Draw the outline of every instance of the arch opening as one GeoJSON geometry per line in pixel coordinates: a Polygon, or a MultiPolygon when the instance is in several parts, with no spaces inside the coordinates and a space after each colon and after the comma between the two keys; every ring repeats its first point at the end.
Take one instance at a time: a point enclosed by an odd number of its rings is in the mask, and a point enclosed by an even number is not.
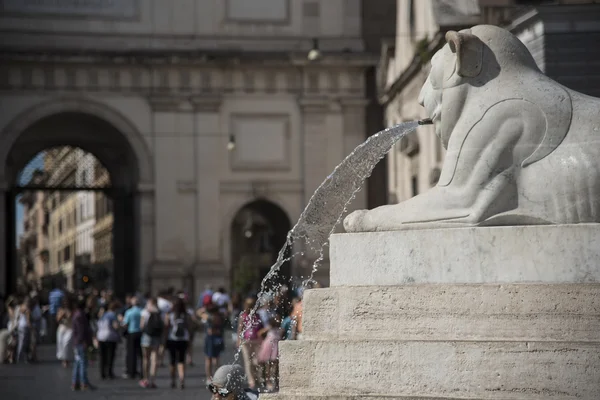
{"type": "MultiPolygon", "coordinates": [[[[231,226],[231,272],[233,290],[239,293],[252,293],[257,292],[263,279],[277,259],[280,249],[285,245],[288,232],[291,228],[291,222],[286,212],[276,204],[265,199],[258,199],[246,204],[236,213],[231,226]]],[[[267,287],[276,287],[281,284],[290,285],[291,273],[291,266],[289,260],[282,265],[278,275],[274,277],[267,283],[267,287]]],[[[291,252],[290,247],[286,251],[291,252]]]]}
{"type": "MultiPolygon", "coordinates": [[[[5,193],[6,221],[3,227],[6,240],[6,285],[9,292],[33,286],[39,289],[65,284],[68,289],[102,288],[111,289],[119,296],[137,289],[139,281],[138,246],[140,233],[137,200],[137,187],[140,181],[140,171],[135,152],[126,135],[106,120],[85,112],[66,111],[44,116],[27,125],[15,136],[9,151],[1,155],[0,173],[8,187],[5,193]]],[[[10,138],[11,132],[4,132],[3,142],[10,138]]]]}

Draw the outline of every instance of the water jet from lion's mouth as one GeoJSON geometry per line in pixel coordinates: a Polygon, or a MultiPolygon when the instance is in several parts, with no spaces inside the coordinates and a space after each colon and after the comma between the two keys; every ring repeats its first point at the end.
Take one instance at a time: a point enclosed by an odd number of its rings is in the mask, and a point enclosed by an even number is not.
{"type": "MultiPolygon", "coordinates": [[[[286,242],[279,252],[277,260],[262,281],[257,303],[246,320],[251,321],[256,311],[270,295],[275,294],[272,288],[267,289],[266,284],[276,275],[283,264],[298,255],[313,254],[317,257],[312,266],[309,277],[300,286],[304,288],[313,281],[313,277],[320,263],[324,258],[324,248],[328,243],[329,238],[341,221],[348,207],[362,187],[364,182],[371,174],[374,168],[379,162],[401,138],[413,131],[420,125],[431,124],[431,119],[426,119],[419,121],[402,123],[379,132],[356,147],[334,170],[321,184],[314,192],[298,221],[288,233],[286,242]],[[286,257],[287,249],[295,251],[286,257]]],[[[248,325],[243,327],[241,338],[243,343],[246,331],[252,327],[248,325]]],[[[240,345],[234,357],[234,363],[239,359],[240,345]]]]}

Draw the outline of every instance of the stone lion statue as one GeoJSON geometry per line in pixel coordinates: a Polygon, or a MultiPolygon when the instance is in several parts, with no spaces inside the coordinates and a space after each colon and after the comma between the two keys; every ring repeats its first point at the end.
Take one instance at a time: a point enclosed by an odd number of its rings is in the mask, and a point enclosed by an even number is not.
{"type": "Polygon", "coordinates": [[[508,31],[494,26],[482,25],[458,32],[447,32],[447,44],[433,56],[430,73],[421,91],[419,99],[434,123],[436,133],[447,150],[439,182],[430,190],[399,204],[383,206],[370,211],[362,210],[350,214],[343,223],[347,231],[376,231],[463,226],[600,223],[600,100],[568,89],[542,74],[524,44],[508,31]]]}

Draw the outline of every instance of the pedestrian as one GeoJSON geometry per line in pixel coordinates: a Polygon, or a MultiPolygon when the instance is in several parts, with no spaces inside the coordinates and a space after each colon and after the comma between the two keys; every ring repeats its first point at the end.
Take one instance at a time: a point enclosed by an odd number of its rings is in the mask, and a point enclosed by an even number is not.
{"type": "Polygon", "coordinates": [[[258,400],[259,397],[257,392],[252,389],[246,388],[246,378],[244,374],[244,370],[240,365],[234,364],[221,366],[215,373],[212,381],[208,388],[213,395],[211,400],[258,400]]]}
{"type": "Polygon", "coordinates": [[[57,335],[58,323],[57,314],[59,309],[62,305],[65,297],[65,294],[59,285],[50,292],[48,296],[49,306],[49,327],[50,339],[53,344],[57,339],[57,335]]]}
{"type": "Polygon", "coordinates": [[[74,352],[73,349],[73,339],[72,320],[74,308],[72,303],[69,297],[63,297],[63,301],[61,305],[57,310],[55,315],[56,321],[55,326],[59,325],[56,334],[56,358],[61,361],[64,368],[68,368],[70,360],[72,361],[74,352]]]}
{"type": "Polygon", "coordinates": [[[158,357],[158,350],[162,340],[164,332],[164,320],[157,306],[157,302],[155,298],[147,298],[145,309],[142,311],[140,324],[142,331],[141,345],[142,349],[142,380],[138,383],[145,388],[157,388],[155,381],[158,357]]]}
{"type": "Polygon", "coordinates": [[[97,332],[96,337],[98,342],[100,355],[100,375],[102,380],[107,379],[114,379],[115,377],[113,369],[117,345],[120,340],[119,325],[116,312],[119,307],[118,303],[113,301],[107,305],[106,310],[99,319],[97,325],[97,332]]]}
{"type": "MultiPolygon", "coordinates": [[[[173,306],[168,289],[160,292],[157,298],[157,306],[160,312],[163,319],[164,320],[171,311],[173,306]]],[[[162,338],[161,343],[159,347],[158,354],[158,364],[160,367],[164,366],[164,355],[168,333],[165,331],[162,338]]]]}
{"type": "Polygon", "coordinates": [[[37,349],[38,345],[41,335],[42,321],[43,315],[40,303],[40,299],[38,293],[33,291],[29,300],[29,306],[31,322],[30,341],[30,361],[35,362],[37,361],[37,349]]]}
{"type": "Polygon", "coordinates": [[[291,309],[288,314],[283,320],[281,326],[284,332],[284,340],[292,340],[294,332],[294,326],[293,328],[294,322],[293,311],[296,305],[299,301],[299,298],[294,298],[291,303],[291,309]]]}
{"type": "Polygon", "coordinates": [[[211,378],[218,367],[220,354],[224,351],[225,347],[224,337],[225,321],[216,304],[211,304],[204,313],[201,314],[202,321],[205,326],[205,341],[204,345],[205,363],[205,371],[207,379],[207,384],[210,383],[211,378]]]}
{"type": "Polygon", "coordinates": [[[189,331],[190,327],[190,318],[185,306],[184,300],[180,298],[176,299],[172,310],[168,315],[165,322],[167,327],[168,336],[167,343],[167,348],[170,354],[170,365],[171,389],[176,387],[175,375],[176,369],[179,379],[179,385],[180,389],[184,389],[185,371],[185,364],[187,349],[190,337],[189,331]]]}
{"type": "Polygon", "coordinates": [[[92,390],[96,388],[90,382],[88,376],[88,350],[92,347],[93,337],[89,321],[85,313],[86,303],[84,299],[77,302],[77,307],[73,314],[72,323],[73,335],[74,359],[72,377],[72,390],[92,390]]]}
{"type": "Polygon", "coordinates": [[[16,319],[16,325],[18,337],[17,345],[16,362],[20,362],[22,357],[27,364],[29,361],[32,323],[31,318],[31,314],[27,298],[25,298],[18,308],[16,319]]]}
{"type": "Polygon", "coordinates": [[[266,388],[269,393],[275,391],[278,386],[278,358],[278,345],[284,334],[284,332],[281,326],[279,317],[274,317],[269,322],[268,326],[266,327],[267,333],[265,340],[262,342],[260,351],[258,357],[259,362],[262,364],[265,372],[266,384],[266,388]]]}
{"type": "Polygon", "coordinates": [[[260,332],[264,326],[259,316],[253,310],[255,306],[256,302],[254,298],[248,297],[244,304],[244,309],[240,315],[238,327],[238,347],[241,347],[244,363],[246,370],[246,374],[250,388],[256,389],[259,377],[257,354],[260,347],[261,339],[260,332]]]}
{"type": "Polygon", "coordinates": [[[301,340],[302,338],[303,327],[302,324],[303,309],[302,298],[300,297],[294,306],[292,310],[292,338],[295,340],[301,340]]]}
{"type": "Polygon", "coordinates": [[[125,378],[130,379],[135,379],[138,374],[138,363],[141,358],[141,338],[142,334],[140,325],[141,321],[141,316],[142,310],[139,306],[137,297],[133,296],[131,299],[131,307],[125,312],[122,325],[127,329],[126,360],[127,367],[125,378]]]}

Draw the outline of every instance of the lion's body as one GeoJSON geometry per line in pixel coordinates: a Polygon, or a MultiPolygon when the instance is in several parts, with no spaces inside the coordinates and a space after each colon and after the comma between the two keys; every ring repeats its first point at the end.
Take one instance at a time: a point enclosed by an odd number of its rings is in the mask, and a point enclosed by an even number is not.
{"type": "Polygon", "coordinates": [[[569,90],[541,73],[524,45],[510,33],[497,27],[477,26],[465,33],[454,33],[453,40],[434,56],[430,74],[421,92],[420,101],[431,115],[447,152],[440,179],[436,187],[403,203],[355,213],[345,220],[346,229],[352,231],[392,230],[455,225],[498,225],[584,223],[600,223],[600,100],[569,90]]]}

